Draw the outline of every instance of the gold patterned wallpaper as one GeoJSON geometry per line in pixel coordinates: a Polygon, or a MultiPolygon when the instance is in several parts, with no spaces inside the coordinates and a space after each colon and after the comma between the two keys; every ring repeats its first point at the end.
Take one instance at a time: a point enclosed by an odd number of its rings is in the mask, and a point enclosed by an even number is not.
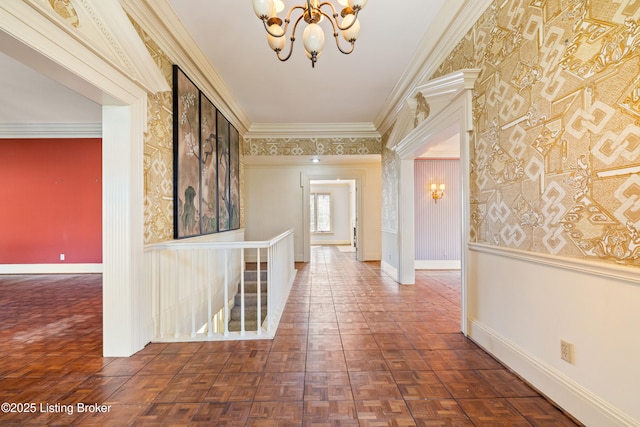
{"type": "MultiPolygon", "coordinates": [[[[144,136],[144,174],[145,196],[144,207],[145,243],[154,243],[173,239],[173,132],[173,98],[172,91],[156,93],[148,96],[147,114],[148,126],[144,136]]],[[[157,65],[162,72],[167,82],[172,86],[172,63],[152,39],[147,36],[134,21],[135,27],[157,65]]]]}
{"type": "Polygon", "coordinates": [[[472,241],[542,253],[613,262],[630,266],[640,266],[640,0],[502,0],[493,4],[440,67],[433,78],[464,68],[478,68],[482,70],[474,91],[474,133],[471,151],[472,216],[470,237],[472,241]]]}
{"type": "Polygon", "coordinates": [[[304,155],[358,155],[381,154],[382,147],[380,138],[245,138],[243,155],[264,156],[287,155],[295,156],[304,155]]]}

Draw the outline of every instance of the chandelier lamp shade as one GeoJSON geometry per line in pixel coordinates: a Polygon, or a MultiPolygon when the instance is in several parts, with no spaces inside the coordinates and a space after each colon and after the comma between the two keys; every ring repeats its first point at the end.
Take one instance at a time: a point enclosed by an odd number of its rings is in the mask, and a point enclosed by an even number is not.
{"type": "Polygon", "coordinates": [[[368,0],[336,0],[340,5],[337,9],[331,1],[307,0],[301,5],[294,6],[289,9],[283,21],[278,15],[286,8],[283,0],[252,0],[255,14],[263,22],[270,48],[275,51],[279,61],[286,61],[291,57],[298,27],[302,20],[306,23],[302,36],[305,53],[314,67],[317,60],[323,49],[325,41],[324,29],[319,25],[326,17],[331,26],[338,50],[345,55],[353,52],[355,44],[360,32],[359,12],[363,9],[368,0]],[[340,33],[349,45],[346,49],[341,46],[339,37],[340,33]],[[293,23],[289,38],[288,53],[284,53],[287,43],[287,36],[291,23],[293,23]]]}

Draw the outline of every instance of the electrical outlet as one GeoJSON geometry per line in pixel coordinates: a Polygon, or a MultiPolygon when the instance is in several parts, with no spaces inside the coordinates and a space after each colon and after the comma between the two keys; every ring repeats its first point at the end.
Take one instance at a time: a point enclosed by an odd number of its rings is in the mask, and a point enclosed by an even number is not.
{"type": "Polygon", "coordinates": [[[561,359],[569,363],[573,364],[573,360],[574,356],[573,353],[574,352],[573,348],[573,344],[563,340],[561,340],[560,350],[561,352],[561,359]]]}
{"type": "Polygon", "coordinates": [[[65,260],[65,254],[61,253],[60,256],[60,260],[63,261],[65,260]]]}

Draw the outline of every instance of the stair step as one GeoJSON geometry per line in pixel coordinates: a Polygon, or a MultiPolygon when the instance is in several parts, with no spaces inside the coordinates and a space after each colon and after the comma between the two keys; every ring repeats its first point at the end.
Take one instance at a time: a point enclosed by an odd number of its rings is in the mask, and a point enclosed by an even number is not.
{"type": "MultiPolygon", "coordinates": [[[[245,281],[245,294],[250,293],[257,293],[257,282],[253,281],[245,281]]],[[[266,281],[262,281],[260,285],[260,289],[262,294],[266,293],[266,292],[268,288],[267,283],[266,281]]],[[[237,292],[240,293],[240,284],[238,284],[237,292]]]]}
{"type": "MultiPolygon", "coordinates": [[[[257,281],[258,273],[257,275],[257,270],[245,270],[244,275],[246,281],[257,281]]],[[[261,270],[260,275],[262,282],[266,282],[267,280],[267,271],[265,270],[261,270]]]]}
{"type": "MultiPolygon", "coordinates": [[[[234,320],[229,322],[229,331],[234,332],[239,332],[241,329],[241,324],[239,320],[234,320]]],[[[255,321],[245,321],[245,331],[256,331],[258,327],[257,322],[255,321]]]]}
{"type": "MultiPolygon", "coordinates": [[[[245,293],[245,307],[257,307],[257,298],[258,298],[256,293],[245,293]]],[[[242,297],[240,293],[237,293],[234,298],[234,306],[240,307],[242,297]]],[[[268,298],[266,293],[261,293],[261,304],[264,308],[267,304],[268,298]]]]}
{"type": "MultiPolygon", "coordinates": [[[[244,274],[245,306],[245,331],[254,331],[258,329],[257,316],[257,281],[258,275],[256,270],[245,270],[244,274]]],[[[234,298],[234,307],[230,310],[229,331],[240,331],[241,323],[241,306],[240,284],[238,284],[237,293],[234,298]]],[[[267,294],[268,287],[267,280],[267,270],[261,270],[260,275],[261,281],[260,285],[261,303],[261,324],[267,318],[267,303],[268,299],[267,294]]]]}
{"type": "MultiPolygon", "coordinates": [[[[257,317],[257,308],[253,307],[254,308],[249,308],[245,307],[245,321],[255,321],[257,317]]],[[[230,320],[237,321],[241,320],[241,312],[240,307],[234,307],[231,311],[230,316],[230,320]]],[[[263,321],[267,314],[266,307],[261,308],[261,317],[263,321]]]]}

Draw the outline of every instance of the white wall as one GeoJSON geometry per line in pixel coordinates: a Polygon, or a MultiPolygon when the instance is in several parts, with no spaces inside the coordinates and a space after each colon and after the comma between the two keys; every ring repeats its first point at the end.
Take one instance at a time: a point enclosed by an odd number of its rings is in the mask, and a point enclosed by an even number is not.
{"type": "Polygon", "coordinates": [[[640,376],[638,328],[640,324],[640,275],[637,269],[585,262],[472,244],[469,267],[469,290],[468,302],[471,337],[550,398],[589,426],[640,425],[640,376]],[[560,339],[574,344],[574,363],[568,363],[560,359],[560,339]]]}
{"type": "Polygon", "coordinates": [[[379,260],[381,255],[381,179],[380,162],[331,165],[323,164],[307,164],[293,163],[291,159],[279,164],[256,164],[256,159],[250,159],[245,164],[245,186],[246,190],[245,227],[247,240],[262,240],[273,236],[294,227],[295,253],[295,261],[304,261],[305,247],[311,243],[305,239],[305,228],[308,236],[308,224],[304,224],[304,208],[308,206],[308,200],[303,197],[303,186],[308,184],[309,179],[352,179],[354,173],[362,176],[359,190],[363,205],[359,213],[359,225],[362,238],[361,254],[362,260],[379,260]]]}
{"type": "Polygon", "coordinates": [[[313,193],[327,193],[331,194],[332,206],[332,231],[325,233],[312,233],[311,238],[311,245],[331,244],[336,245],[347,245],[351,243],[351,236],[353,232],[351,226],[351,204],[350,181],[336,181],[331,183],[316,184],[312,182],[309,190],[313,193]]]}

